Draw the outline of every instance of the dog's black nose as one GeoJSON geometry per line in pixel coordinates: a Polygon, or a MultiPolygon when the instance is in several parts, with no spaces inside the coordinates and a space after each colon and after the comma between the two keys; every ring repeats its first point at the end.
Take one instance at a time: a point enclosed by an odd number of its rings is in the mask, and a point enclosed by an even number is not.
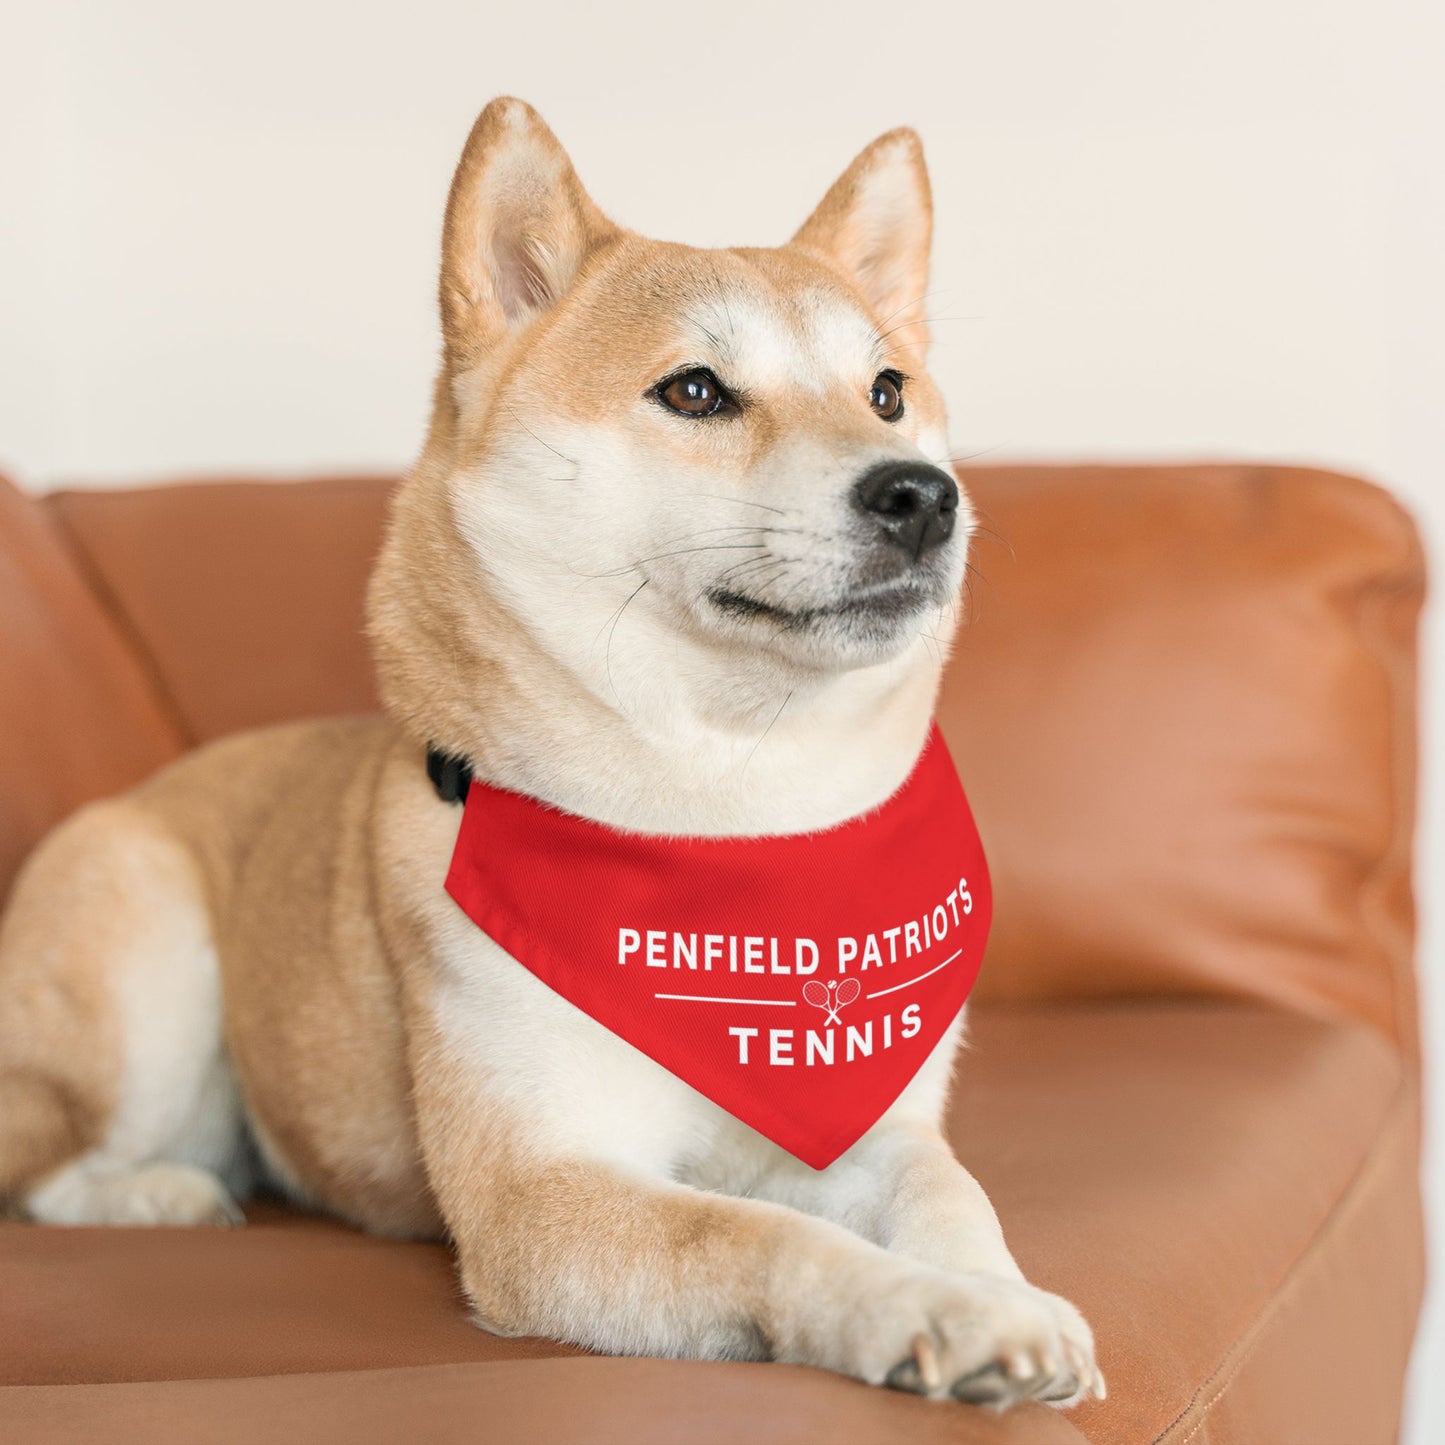
{"type": "Polygon", "coordinates": [[[860,477],[854,488],[854,501],[859,510],[875,519],[888,539],[906,551],[917,561],[923,553],[947,540],[953,532],[960,496],[954,478],[942,469],[923,463],[895,459],[872,466],[860,477]]]}

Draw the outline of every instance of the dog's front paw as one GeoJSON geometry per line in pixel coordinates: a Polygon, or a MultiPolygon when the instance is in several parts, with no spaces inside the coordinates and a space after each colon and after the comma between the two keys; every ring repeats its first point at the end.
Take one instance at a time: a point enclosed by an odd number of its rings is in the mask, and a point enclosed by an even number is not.
{"type": "Polygon", "coordinates": [[[871,1382],[940,1398],[948,1397],[1001,1409],[1030,1398],[1065,1408],[1091,1395],[1104,1398],[1104,1381],[1095,1361],[1091,1330],[1076,1309],[1066,1301],[1018,1280],[983,1274],[946,1275],[919,1269],[891,1282],[885,1290],[859,1303],[847,1333],[854,1373],[871,1382]]]}

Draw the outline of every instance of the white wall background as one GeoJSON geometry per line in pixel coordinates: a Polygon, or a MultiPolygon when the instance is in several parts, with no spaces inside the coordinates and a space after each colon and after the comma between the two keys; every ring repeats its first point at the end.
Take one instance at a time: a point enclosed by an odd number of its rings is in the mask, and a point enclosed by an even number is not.
{"type": "MultiPolygon", "coordinates": [[[[1316,460],[1389,481],[1418,512],[1438,560],[1445,535],[1445,25],[1439,0],[993,0],[870,0],[866,3],[649,3],[253,0],[235,7],[166,0],[0,0],[0,463],[31,483],[119,481],[201,471],[400,466],[419,442],[436,344],[432,297],[441,203],[454,159],[477,107],[495,92],[521,93],[549,117],[603,207],[635,228],[704,244],[783,239],[854,151],[877,131],[909,121],[925,135],[938,199],[936,368],[954,405],[954,449],[1006,456],[1246,456],[1316,460]]],[[[1445,1060],[1445,990],[1439,912],[1445,796],[1439,767],[1430,775],[1426,850],[1420,874],[1434,1055],[1445,1060]]],[[[1445,1440],[1445,1303],[1437,1296],[1417,1359],[1411,1442],[1445,1440]]],[[[1430,635],[1430,741],[1443,742],[1445,633],[1430,635]]],[[[1437,1128],[1431,1166],[1437,1238],[1445,1238],[1445,1140],[1437,1128]]],[[[1445,1116],[1437,1067],[1434,1119],[1445,1116]]]]}

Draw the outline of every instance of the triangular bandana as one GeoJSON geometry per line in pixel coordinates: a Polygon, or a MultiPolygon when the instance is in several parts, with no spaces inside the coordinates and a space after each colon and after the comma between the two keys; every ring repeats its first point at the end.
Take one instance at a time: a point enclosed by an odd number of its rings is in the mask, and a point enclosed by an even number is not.
{"type": "Polygon", "coordinates": [[[864,1134],[904,1090],[961,1008],[977,976],[991,919],[991,888],[981,841],[945,743],[935,723],[915,769],[897,793],[874,810],[817,833],[745,838],[691,838],[625,833],[476,780],[472,782],[445,888],[471,920],[549,987],[727,1111],[814,1168],[823,1169],[864,1134]]]}

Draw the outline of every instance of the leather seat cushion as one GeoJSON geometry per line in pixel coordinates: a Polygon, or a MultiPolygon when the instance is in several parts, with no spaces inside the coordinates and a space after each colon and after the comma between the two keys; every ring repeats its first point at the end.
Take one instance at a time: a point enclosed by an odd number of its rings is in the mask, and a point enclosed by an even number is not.
{"type": "Polygon", "coordinates": [[[1074,1298],[1094,1323],[1111,1398],[1061,1416],[1034,1406],[1003,1417],[876,1392],[819,1373],[764,1366],[594,1360],[548,1341],[495,1339],[468,1325],[445,1247],[376,1239],[269,1205],[253,1206],[250,1226],[238,1231],[49,1229],[0,1224],[0,1385],[132,1384],[120,1389],[0,1391],[0,1416],[23,1426],[17,1439],[74,1439],[106,1420],[145,1419],[150,1440],[251,1439],[283,1417],[293,1438],[351,1440],[369,1420],[388,1439],[425,1406],[430,1439],[462,1439],[468,1428],[506,1439],[1060,1441],[1207,1443],[1234,1409],[1253,1424],[1223,1438],[1388,1441],[1420,1282],[1420,1223],[1410,1183],[1415,1137],[1413,1086],[1394,1052],[1368,1027],[1308,1020],[1254,1005],[1139,1003],[975,1009],[950,1125],[957,1150],[991,1194],[1023,1267],[1036,1282],[1074,1298]],[[1324,1420],[1310,1417],[1311,1371],[1350,1370],[1359,1418],[1343,1420],[1334,1390],[1324,1420]],[[1271,1337],[1288,1322],[1283,1362],[1270,1356],[1271,1337]],[[1272,1434],[1259,1420],[1287,1419],[1288,1434],[1272,1434]]]}

